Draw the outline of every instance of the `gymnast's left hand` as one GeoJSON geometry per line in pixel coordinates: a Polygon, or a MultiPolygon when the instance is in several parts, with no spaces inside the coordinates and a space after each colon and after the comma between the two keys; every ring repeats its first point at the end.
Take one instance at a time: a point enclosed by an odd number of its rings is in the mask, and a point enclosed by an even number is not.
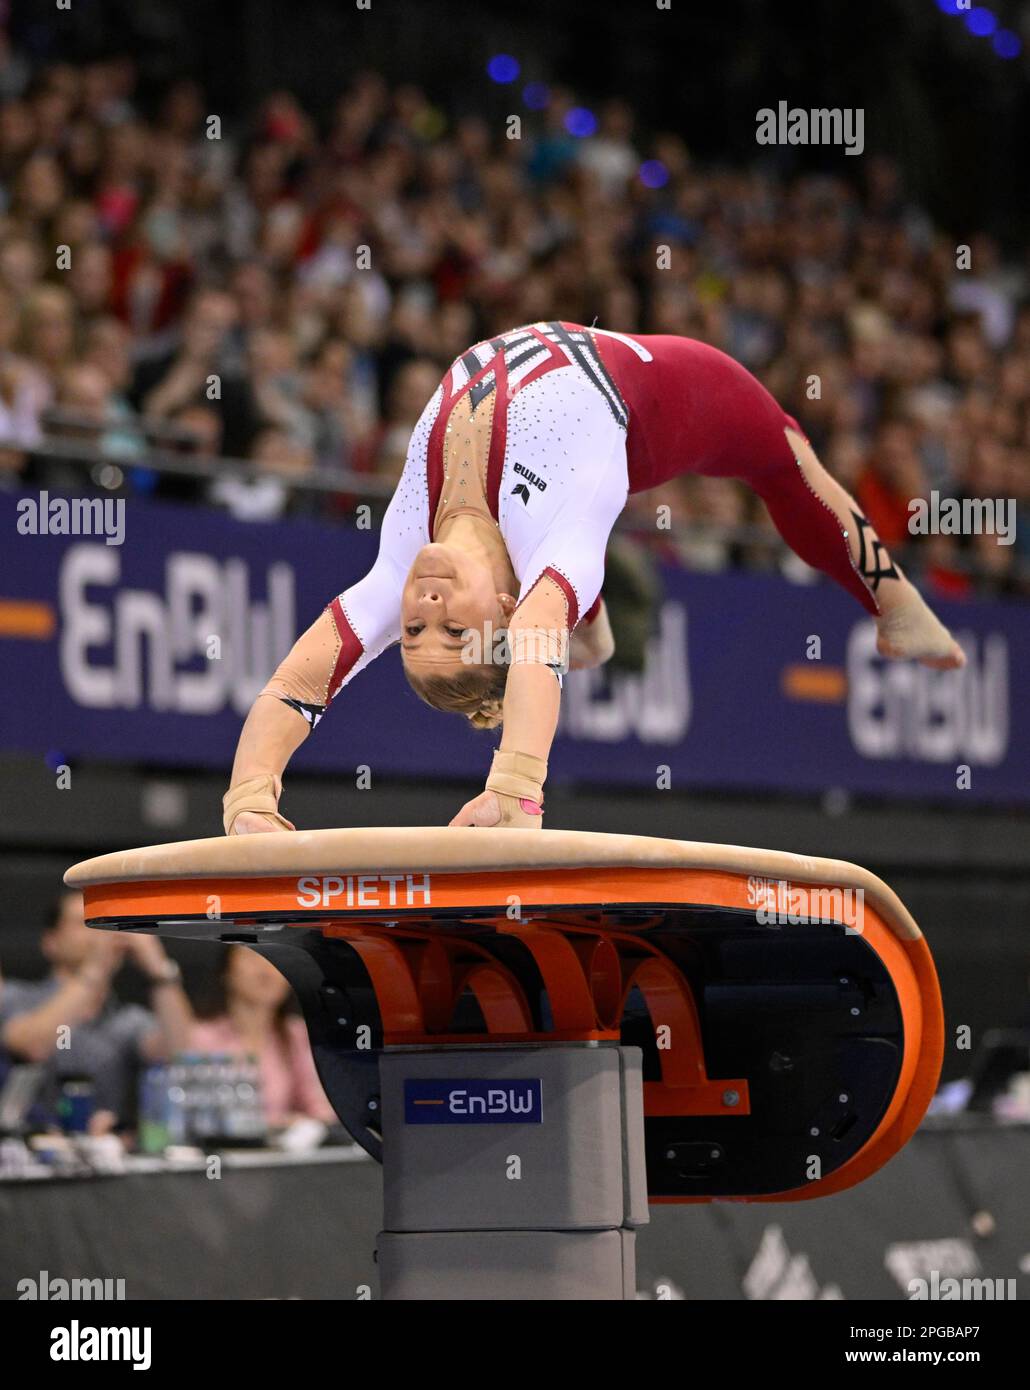
{"type": "Polygon", "coordinates": [[[487,790],[465,804],[448,825],[458,827],[472,827],[521,828],[538,829],[542,827],[542,808],[525,798],[518,798],[497,793],[487,790]]]}

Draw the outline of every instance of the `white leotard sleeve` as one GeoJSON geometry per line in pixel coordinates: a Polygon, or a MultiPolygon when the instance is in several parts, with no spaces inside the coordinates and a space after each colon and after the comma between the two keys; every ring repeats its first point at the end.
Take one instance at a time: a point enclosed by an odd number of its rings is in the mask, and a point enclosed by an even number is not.
{"type": "Polygon", "coordinates": [[[443,398],[442,384],[425,408],[409,442],[404,470],[382,520],[378,556],[368,574],[342,592],[330,605],[342,640],[342,649],[329,693],[330,699],[375,657],[401,638],[401,600],[404,584],[418,550],[429,541],[427,458],[429,437],[443,398]]]}

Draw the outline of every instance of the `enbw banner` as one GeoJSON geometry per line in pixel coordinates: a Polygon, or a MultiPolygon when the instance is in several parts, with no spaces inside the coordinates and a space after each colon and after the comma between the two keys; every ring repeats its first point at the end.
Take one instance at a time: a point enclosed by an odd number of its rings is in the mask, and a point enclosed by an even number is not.
{"type": "MultiPolygon", "coordinates": [[[[876,656],[874,624],[852,599],[827,582],[799,586],[780,577],[742,573],[696,574],[663,569],[665,592],[642,676],[577,671],[567,678],[549,779],[688,788],[742,788],[807,793],[833,788],[898,797],[1021,803],[1030,802],[1030,720],[1018,717],[1030,685],[1030,606],[1004,601],[935,604],[969,655],[964,672],[932,672],[912,663],[885,663],[876,656]]],[[[123,537],[19,533],[18,494],[1,496],[0,656],[4,687],[0,710],[0,747],[48,758],[229,768],[242,718],[277,663],[330,599],[368,571],[378,544],[374,532],[304,520],[244,524],[216,511],[131,500],[125,504],[123,537]]],[[[423,705],[405,682],[397,650],[390,650],[352,681],[294,759],[293,766],[341,773],[367,763],[375,773],[425,777],[479,776],[488,764],[492,738],[423,705]]]]}

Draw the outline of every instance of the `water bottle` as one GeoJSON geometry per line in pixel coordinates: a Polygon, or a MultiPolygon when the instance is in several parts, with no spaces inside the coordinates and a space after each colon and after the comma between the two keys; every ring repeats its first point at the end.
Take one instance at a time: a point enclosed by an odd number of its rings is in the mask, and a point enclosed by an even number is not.
{"type": "Polygon", "coordinates": [[[189,1079],[192,1060],[192,1054],[177,1054],[168,1069],[167,1115],[168,1141],[170,1145],[183,1146],[192,1142],[190,1108],[189,1079]]]}
{"type": "Polygon", "coordinates": [[[213,1080],[215,1096],[216,1126],[216,1135],[219,1140],[229,1145],[236,1141],[238,1126],[237,1101],[234,1084],[235,1074],[235,1065],[231,1055],[221,1054],[214,1058],[213,1069],[213,1080]]]}
{"type": "Polygon", "coordinates": [[[62,1130],[67,1134],[84,1134],[88,1132],[90,1123],[96,1107],[95,1092],[93,1078],[89,1076],[71,1076],[60,1079],[57,1103],[57,1114],[62,1130]]]}
{"type": "Polygon", "coordinates": [[[194,1141],[201,1147],[210,1144],[215,1139],[218,1127],[214,1067],[208,1057],[200,1057],[191,1069],[191,1087],[192,1097],[191,1116],[194,1141]]]}
{"type": "Polygon", "coordinates": [[[162,1154],[170,1143],[170,1119],[171,1067],[159,1063],[146,1069],[141,1079],[140,1091],[138,1144],[141,1151],[147,1154],[162,1154]]]}
{"type": "Polygon", "coordinates": [[[239,1068],[235,1088],[237,1100],[237,1113],[241,1139],[249,1145],[258,1146],[267,1140],[267,1123],[265,1114],[259,1063],[255,1055],[249,1054],[239,1068]]]}

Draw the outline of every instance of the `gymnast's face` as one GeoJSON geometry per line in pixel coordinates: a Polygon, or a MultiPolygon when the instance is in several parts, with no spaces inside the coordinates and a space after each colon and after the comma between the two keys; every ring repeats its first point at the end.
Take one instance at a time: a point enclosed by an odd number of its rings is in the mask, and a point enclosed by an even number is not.
{"type": "Polygon", "coordinates": [[[498,631],[505,627],[516,602],[511,595],[498,593],[489,567],[483,561],[458,548],[442,543],[432,543],[422,548],[413,563],[402,594],[401,615],[402,629],[401,648],[404,664],[420,675],[450,674],[460,670],[473,656],[474,646],[480,653],[489,651],[498,631]],[[463,662],[463,651],[469,654],[463,662]]]}

